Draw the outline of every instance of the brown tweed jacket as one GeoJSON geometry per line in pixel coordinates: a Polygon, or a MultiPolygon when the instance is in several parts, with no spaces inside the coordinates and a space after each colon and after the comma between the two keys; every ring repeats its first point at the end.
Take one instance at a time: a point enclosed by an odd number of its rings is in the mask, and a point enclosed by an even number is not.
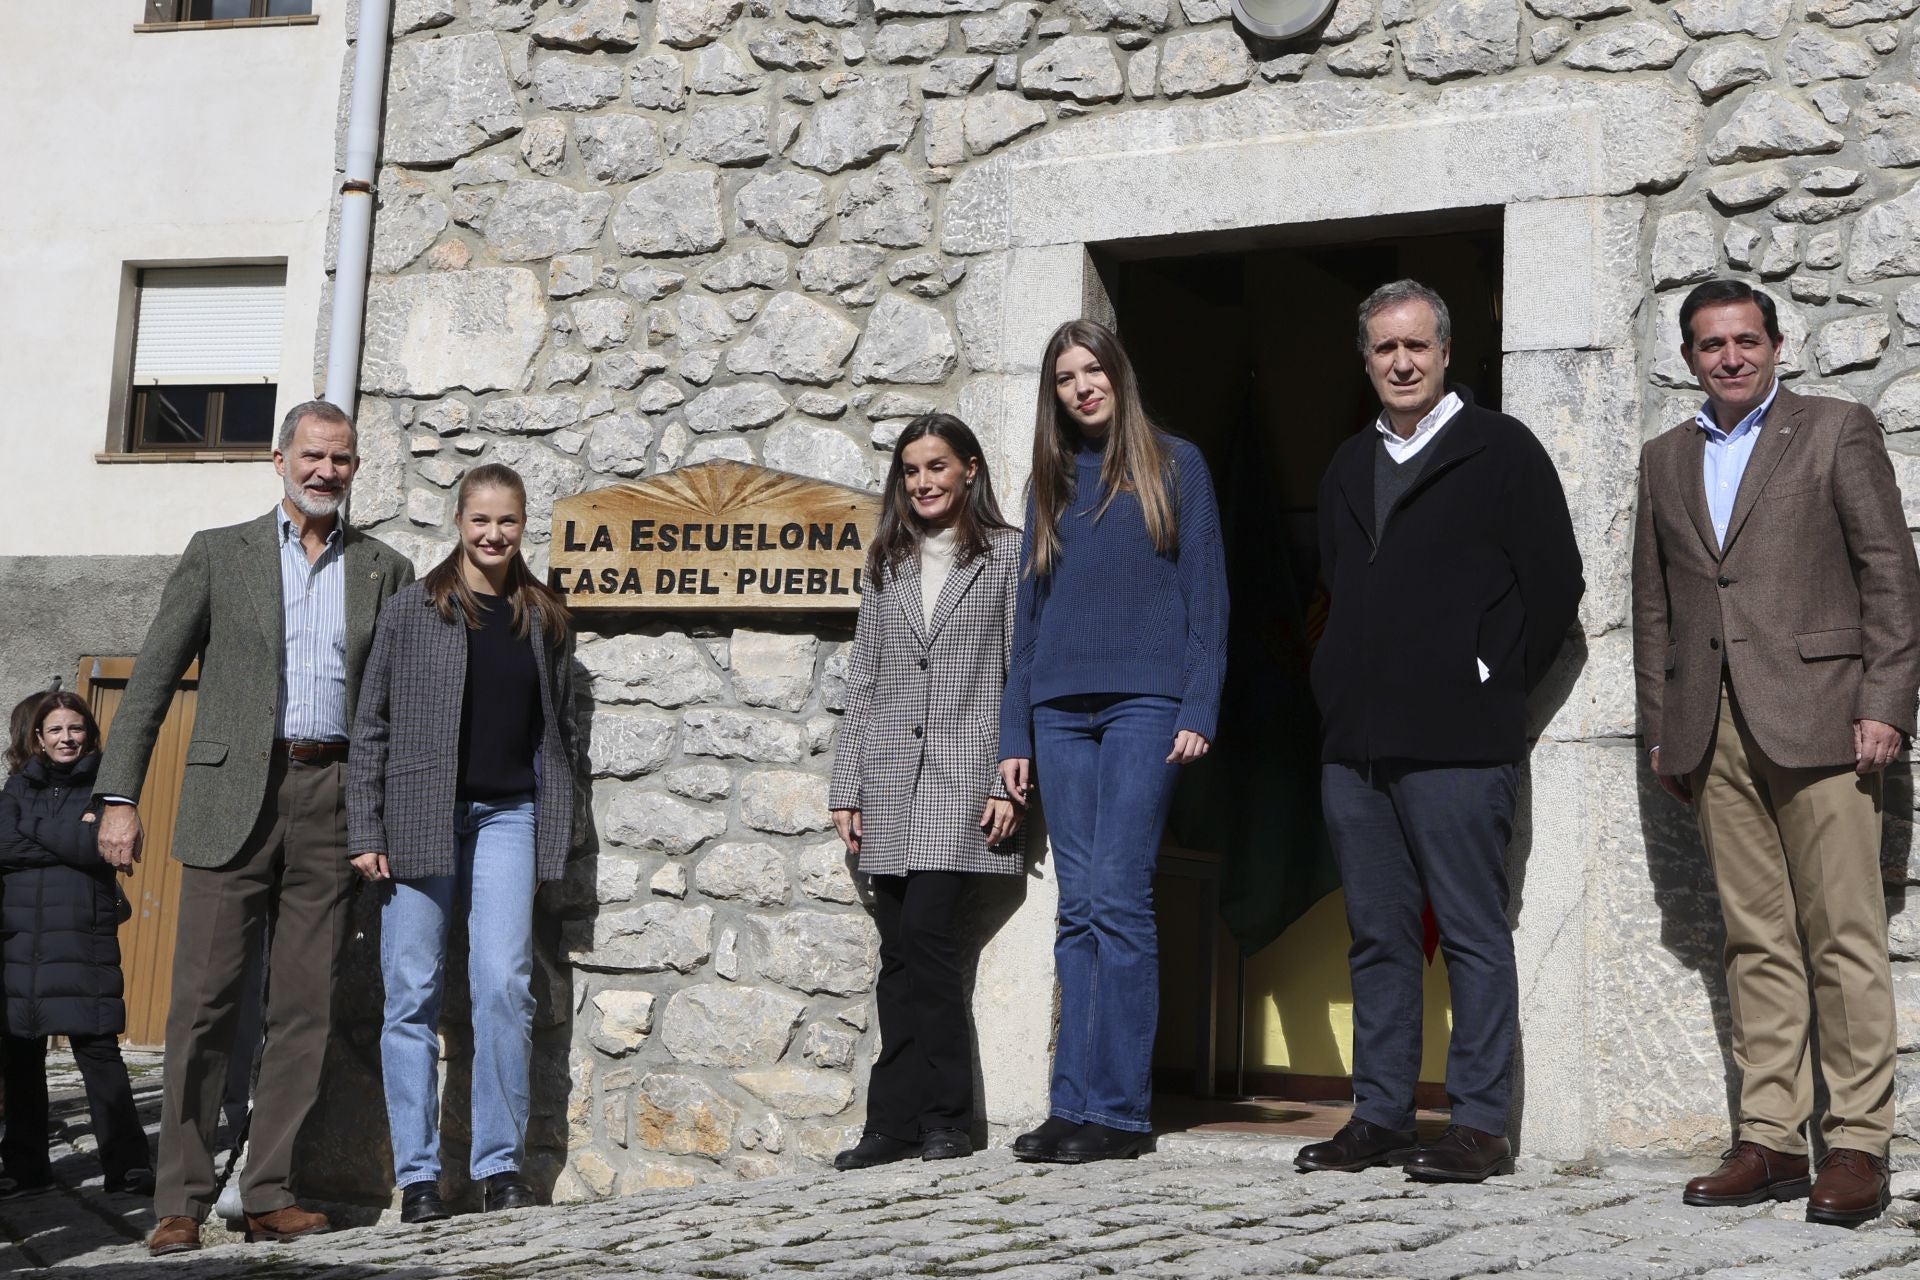
{"type": "MultiPolygon", "coordinates": [[[[394,595],[382,609],[363,679],[346,772],[349,856],[383,851],[397,881],[454,873],[460,726],[467,673],[467,626],[445,620],[427,599],[424,583],[416,582],[394,595]]],[[[544,643],[536,616],[528,631],[539,678],[543,736],[536,753],[535,854],[538,880],[560,879],[572,841],[576,741],[571,638],[558,652],[544,643]]]]}
{"type": "Polygon", "coordinates": [[[1854,763],[1852,722],[1873,718],[1913,735],[1920,674],[1920,570],[1880,428],[1866,408],[1829,398],[1803,396],[1782,388],[1762,424],[1733,506],[1724,551],[1716,548],[1704,487],[1704,435],[1691,421],[1662,434],[1642,447],[1632,568],[1635,661],[1639,725],[1647,747],[1660,746],[1662,773],[1686,775],[1703,763],[1716,725],[1723,667],[1759,746],[1774,763],[1787,767],[1837,767],[1854,763]]]}

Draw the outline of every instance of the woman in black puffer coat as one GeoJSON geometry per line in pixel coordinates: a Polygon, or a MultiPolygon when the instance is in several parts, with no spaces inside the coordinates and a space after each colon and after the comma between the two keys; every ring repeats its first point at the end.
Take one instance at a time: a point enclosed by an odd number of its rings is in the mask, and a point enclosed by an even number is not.
{"type": "Polygon", "coordinates": [[[84,1081],[107,1190],[150,1195],[153,1185],[150,1152],[116,1040],[126,1023],[117,933],[121,899],[112,870],[97,852],[94,815],[89,811],[99,748],[98,727],[85,702],[72,692],[54,691],[43,698],[33,713],[28,755],[0,790],[0,957],[4,961],[6,1130],[0,1141],[0,1158],[22,1191],[51,1184],[45,1056],[49,1035],[67,1036],[84,1081]]]}

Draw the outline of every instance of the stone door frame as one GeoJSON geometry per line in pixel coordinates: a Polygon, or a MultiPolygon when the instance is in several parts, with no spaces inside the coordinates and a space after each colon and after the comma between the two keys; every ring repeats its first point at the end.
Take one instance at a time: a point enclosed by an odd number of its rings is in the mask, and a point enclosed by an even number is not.
{"type": "MultiPolygon", "coordinates": [[[[1503,220],[1502,360],[1505,408],[1540,434],[1559,466],[1589,569],[1582,624],[1588,639],[1536,750],[1521,838],[1530,846],[1516,930],[1522,1000],[1525,1149],[1564,1159],[1589,1154],[1592,1100],[1586,892],[1602,811],[1623,798],[1597,794],[1578,749],[1632,742],[1632,682],[1626,647],[1626,528],[1641,411],[1642,188],[1677,182],[1692,156],[1698,111],[1663,84],[1561,85],[1552,91],[1502,84],[1418,98],[1327,84],[1268,89],[1218,102],[1124,112],[1056,130],[964,172],[947,202],[944,247],[972,255],[957,310],[973,376],[961,390],[961,413],[980,433],[1010,508],[1026,482],[1043,343],[1061,321],[1111,313],[1089,249],[1103,243],[1499,206],[1503,220]]],[[[1057,899],[1050,860],[1042,860],[1021,908],[983,951],[976,1000],[986,1117],[1014,1127],[1045,1115],[1053,1000],[1051,946],[1057,899]]]]}

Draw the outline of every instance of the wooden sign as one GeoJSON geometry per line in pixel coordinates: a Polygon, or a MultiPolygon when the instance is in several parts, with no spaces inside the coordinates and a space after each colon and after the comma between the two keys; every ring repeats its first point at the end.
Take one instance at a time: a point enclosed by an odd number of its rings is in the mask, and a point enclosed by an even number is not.
{"type": "Polygon", "coordinates": [[[867,551],[880,515],[880,497],[866,491],[729,460],[715,460],[559,500],[553,509],[549,581],[574,610],[830,610],[858,608],[867,551]]]}

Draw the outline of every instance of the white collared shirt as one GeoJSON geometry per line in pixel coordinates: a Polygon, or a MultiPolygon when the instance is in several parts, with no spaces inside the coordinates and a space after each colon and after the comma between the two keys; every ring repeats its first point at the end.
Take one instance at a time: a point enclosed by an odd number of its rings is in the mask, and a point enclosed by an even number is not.
{"type": "Polygon", "coordinates": [[[1418,454],[1450,419],[1465,406],[1457,393],[1450,392],[1421,419],[1409,436],[1402,438],[1392,428],[1384,409],[1376,420],[1376,428],[1383,438],[1389,458],[1397,464],[1404,464],[1418,454]]]}

